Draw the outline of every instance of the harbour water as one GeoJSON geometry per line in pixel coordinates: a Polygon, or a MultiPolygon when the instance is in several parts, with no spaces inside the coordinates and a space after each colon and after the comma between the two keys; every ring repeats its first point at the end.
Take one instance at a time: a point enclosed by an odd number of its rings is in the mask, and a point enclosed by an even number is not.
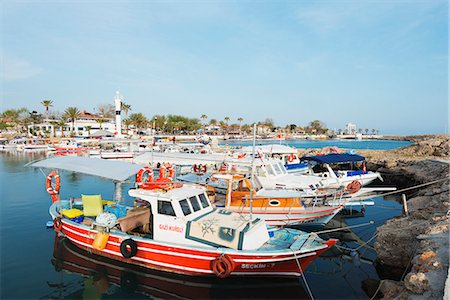
{"type": "MultiPolygon", "coordinates": [[[[370,298],[364,289],[365,282],[380,279],[374,264],[376,254],[372,247],[376,227],[393,217],[401,214],[401,206],[397,201],[380,197],[375,199],[376,205],[366,208],[366,213],[364,217],[342,219],[335,222],[335,226],[355,225],[374,221],[373,225],[356,228],[343,234],[333,234],[340,239],[339,248],[335,248],[313,262],[305,272],[306,287],[304,279],[246,279],[204,280],[128,267],[114,262],[96,257],[70,246],[65,241],[55,240],[54,229],[47,229],[45,223],[51,219],[47,211],[51,201],[45,189],[45,171],[24,166],[29,162],[43,157],[41,154],[8,152],[0,154],[0,171],[1,189],[0,218],[2,242],[1,247],[1,299],[44,298],[103,298],[107,299],[172,298],[202,298],[231,299],[250,298],[295,299],[308,298],[308,287],[316,299],[359,299],[370,298]],[[350,249],[358,249],[355,253],[350,249]]],[[[90,194],[102,194],[103,199],[112,199],[113,185],[110,181],[95,177],[65,172],[61,174],[61,194],[63,198],[79,197],[81,193],[90,194]]],[[[131,198],[126,194],[127,187],[123,186],[124,202],[132,202],[131,198]]]]}
{"type": "MultiPolygon", "coordinates": [[[[412,143],[408,141],[382,140],[282,140],[281,144],[286,145],[297,148],[321,148],[329,146],[334,146],[342,149],[349,150],[353,149],[358,150],[364,150],[368,149],[375,150],[388,150],[407,146],[412,143]]],[[[249,140],[226,140],[221,143],[222,145],[235,146],[250,146],[253,142],[249,140]]],[[[257,140],[257,145],[262,145],[269,144],[280,143],[280,140],[257,140]]]]}

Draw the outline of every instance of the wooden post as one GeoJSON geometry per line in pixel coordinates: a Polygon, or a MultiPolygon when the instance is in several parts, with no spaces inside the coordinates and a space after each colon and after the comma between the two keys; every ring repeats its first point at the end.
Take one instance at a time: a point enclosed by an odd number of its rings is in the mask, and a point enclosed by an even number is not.
{"type": "Polygon", "coordinates": [[[402,194],[403,205],[404,213],[407,217],[409,215],[407,206],[406,195],[404,194],[402,194]]]}

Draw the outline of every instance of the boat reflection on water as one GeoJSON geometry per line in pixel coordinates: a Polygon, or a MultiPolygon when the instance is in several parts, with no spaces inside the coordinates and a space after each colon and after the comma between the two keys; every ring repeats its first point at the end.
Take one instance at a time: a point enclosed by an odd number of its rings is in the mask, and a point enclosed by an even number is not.
{"type": "Polygon", "coordinates": [[[52,264],[57,272],[61,272],[61,282],[53,283],[48,283],[49,287],[54,288],[53,292],[45,297],[46,299],[79,298],[99,299],[106,295],[110,298],[139,298],[156,297],[164,299],[239,299],[243,298],[250,299],[309,299],[299,279],[291,278],[251,278],[241,277],[221,279],[217,278],[206,278],[192,277],[147,269],[142,267],[131,265],[92,254],[73,245],[69,240],[55,236],[54,249],[52,264]],[[73,273],[83,276],[83,280],[64,280],[64,273],[73,273]]]}

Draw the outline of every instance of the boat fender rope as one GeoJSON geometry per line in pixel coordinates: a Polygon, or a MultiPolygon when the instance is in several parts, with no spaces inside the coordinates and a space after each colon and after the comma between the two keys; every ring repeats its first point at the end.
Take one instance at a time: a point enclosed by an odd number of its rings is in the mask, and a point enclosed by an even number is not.
{"type": "Polygon", "coordinates": [[[361,189],[362,185],[359,181],[355,180],[354,180],[346,186],[346,190],[350,193],[353,194],[357,192],[361,189]]]}
{"type": "Polygon", "coordinates": [[[62,228],[62,224],[61,217],[57,217],[53,220],[53,224],[55,232],[58,233],[60,232],[62,228]]]}
{"type": "Polygon", "coordinates": [[[138,250],[137,243],[133,240],[129,238],[123,241],[122,242],[120,246],[120,251],[123,257],[128,258],[130,258],[136,255],[138,250]]]}
{"type": "Polygon", "coordinates": [[[234,269],[235,268],[235,264],[233,260],[229,255],[225,254],[222,254],[214,260],[212,262],[211,267],[215,275],[220,278],[225,278],[229,276],[234,269]]]}

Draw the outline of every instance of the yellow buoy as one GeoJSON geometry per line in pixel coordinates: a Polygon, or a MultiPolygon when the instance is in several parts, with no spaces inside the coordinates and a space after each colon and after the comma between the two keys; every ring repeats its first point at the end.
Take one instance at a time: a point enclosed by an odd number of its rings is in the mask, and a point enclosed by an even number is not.
{"type": "Polygon", "coordinates": [[[105,248],[109,238],[109,233],[105,232],[98,232],[92,244],[93,248],[98,250],[102,250],[105,248]]]}

